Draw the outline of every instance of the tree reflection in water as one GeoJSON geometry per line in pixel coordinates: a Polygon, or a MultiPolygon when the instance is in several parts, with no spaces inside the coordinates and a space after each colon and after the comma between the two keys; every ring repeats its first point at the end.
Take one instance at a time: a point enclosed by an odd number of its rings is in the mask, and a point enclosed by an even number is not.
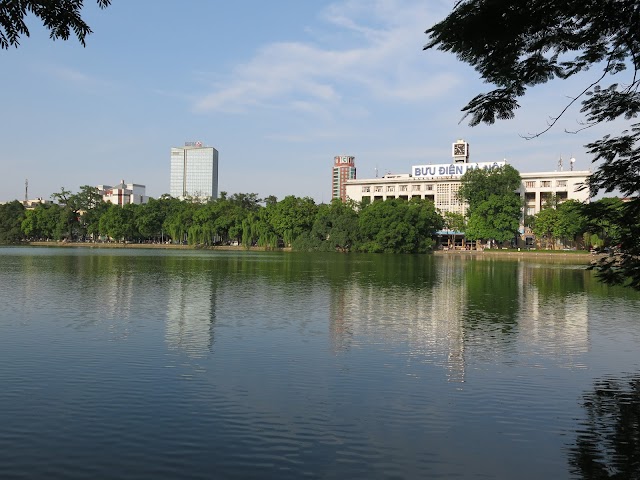
{"type": "Polygon", "coordinates": [[[578,430],[576,443],[571,449],[569,455],[570,467],[573,473],[585,479],[613,479],[636,480],[640,479],[640,374],[625,378],[608,378],[596,382],[594,390],[584,394],[584,405],[587,416],[582,429],[578,430]]]}

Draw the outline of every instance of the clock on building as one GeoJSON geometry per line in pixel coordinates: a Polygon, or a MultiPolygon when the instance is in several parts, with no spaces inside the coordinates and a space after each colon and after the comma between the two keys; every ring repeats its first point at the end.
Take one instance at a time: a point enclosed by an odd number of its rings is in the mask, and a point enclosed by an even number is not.
{"type": "Polygon", "coordinates": [[[466,156],[466,143],[455,143],[453,146],[453,155],[456,156],[466,156]]]}

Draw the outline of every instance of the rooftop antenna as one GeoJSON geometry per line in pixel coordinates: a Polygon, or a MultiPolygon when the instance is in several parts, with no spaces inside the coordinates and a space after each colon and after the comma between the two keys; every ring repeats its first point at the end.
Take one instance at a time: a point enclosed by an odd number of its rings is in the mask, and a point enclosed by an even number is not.
{"type": "Polygon", "coordinates": [[[375,178],[378,178],[378,168],[376,165],[375,170],[375,178]]]}
{"type": "Polygon", "coordinates": [[[575,157],[572,156],[570,159],[570,170],[573,171],[574,164],[576,160],[575,157]]]}
{"type": "Polygon", "coordinates": [[[25,200],[24,198],[25,204],[28,202],[28,179],[25,179],[25,200]]]}
{"type": "Polygon", "coordinates": [[[561,171],[563,170],[563,160],[561,154],[560,157],[558,161],[558,170],[561,171]]]}

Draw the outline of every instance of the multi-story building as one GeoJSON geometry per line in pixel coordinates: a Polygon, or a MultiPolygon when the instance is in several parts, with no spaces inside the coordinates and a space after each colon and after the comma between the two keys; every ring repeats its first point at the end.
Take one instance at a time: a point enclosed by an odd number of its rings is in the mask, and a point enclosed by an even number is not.
{"type": "MultiPolygon", "coordinates": [[[[442,213],[449,212],[466,214],[467,204],[459,199],[457,194],[461,184],[460,179],[465,172],[470,169],[483,168],[488,169],[505,165],[504,161],[497,162],[469,163],[469,145],[461,139],[453,143],[453,163],[412,166],[410,174],[388,174],[380,178],[347,180],[345,188],[347,198],[357,201],[374,201],[395,198],[409,199],[414,198],[428,199],[434,202],[436,208],[442,213]]],[[[578,187],[584,184],[591,174],[590,171],[561,171],[553,172],[521,173],[521,185],[517,192],[521,197],[525,207],[524,214],[531,215],[538,213],[553,196],[560,202],[571,199],[583,202],[590,200],[588,190],[578,190],[578,187]]]]}
{"type": "Polygon", "coordinates": [[[346,201],[347,197],[346,192],[346,182],[349,180],[355,180],[356,176],[355,157],[351,156],[334,156],[334,163],[332,171],[332,199],[339,198],[343,201],[346,201]]]}
{"type": "Polygon", "coordinates": [[[126,183],[122,179],[120,183],[114,186],[106,185],[99,185],[96,187],[105,202],[109,202],[121,206],[128,204],[146,204],[149,198],[146,194],[146,189],[145,185],[130,183],[126,183]]]}
{"type": "Polygon", "coordinates": [[[182,199],[189,197],[204,200],[218,198],[218,152],[214,147],[203,146],[201,142],[185,142],[185,147],[171,147],[170,192],[171,196],[182,199]]]}

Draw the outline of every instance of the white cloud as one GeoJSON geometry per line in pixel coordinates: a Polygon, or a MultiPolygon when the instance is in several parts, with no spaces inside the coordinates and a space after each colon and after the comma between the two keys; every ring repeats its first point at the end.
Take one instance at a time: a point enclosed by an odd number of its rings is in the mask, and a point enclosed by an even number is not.
{"type": "Polygon", "coordinates": [[[228,76],[217,82],[210,93],[201,96],[194,106],[197,111],[245,112],[257,107],[282,108],[284,104],[290,108],[321,112],[332,106],[348,106],[350,97],[355,94],[359,99],[368,98],[383,102],[417,102],[440,96],[456,87],[462,81],[454,73],[439,74],[435,65],[440,61],[437,55],[426,55],[421,49],[426,40],[424,29],[435,20],[423,2],[414,2],[390,0],[351,0],[329,6],[321,15],[328,32],[340,37],[340,42],[330,42],[331,35],[323,35],[324,41],[290,42],[272,43],[263,47],[249,60],[232,68],[228,76]]]}
{"type": "Polygon", "coordinates": [[[79,70],[67,67],[55,65],[57,66],[46,66],[42,67],[45,73],[65,83],[65,84],[91,91],[100,91],[106,87],[114,86],[111,83],[105,80],[88,74],[79,70]]]}

